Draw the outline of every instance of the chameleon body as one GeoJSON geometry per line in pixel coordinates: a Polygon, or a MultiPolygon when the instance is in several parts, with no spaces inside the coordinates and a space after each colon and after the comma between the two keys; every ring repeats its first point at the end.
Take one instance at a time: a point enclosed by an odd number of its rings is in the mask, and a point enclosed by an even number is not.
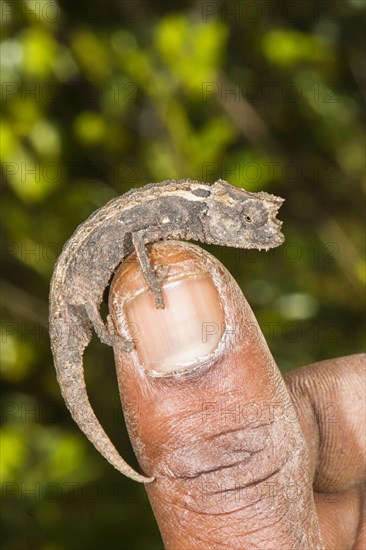
{"type": "Polygon", "coordinates": [[[153,480],[134,471],[121,457],[98,421],[89,402],[84,379],[83,354],[91,339],[93,327],[102,342],[111,345],[122,345],[128,351],[129,343],[116,336],[102,321],[99,310],[105,292],[116,269],[127,256],[135,250],[142,270],[149,287],[154,294],[157,307],[165,307],[160,286],[162,278],[152,272],[145,248],[146,244],[164,239],[182,239],[195,240],[210,244],[243,248],[269,249],[280,245],[284,240],[280,230],[282,223],[275,218],[283,199],[263,192],[253,193],[237,188],[222,180],[209,184],[188,180],[173,180],[146,186],[129,192],[109,202],[90,216],[75,232],[65,245],[55,267],[50,289],[50,337],[57,377],[65,402],[77,424],[102,455],[118,470],[132,479],[146,483],[153,480]]]}

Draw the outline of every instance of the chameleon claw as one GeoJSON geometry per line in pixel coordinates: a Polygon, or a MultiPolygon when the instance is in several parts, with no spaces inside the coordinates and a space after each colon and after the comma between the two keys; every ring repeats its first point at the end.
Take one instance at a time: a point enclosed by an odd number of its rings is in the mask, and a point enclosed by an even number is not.
{"type": "Polygon", "coordinates": [[[120,339],[123,340],[119,342],[118,345],[120,345],[123,350],[129,353],[131,353],[135,347],[133,342],[128,340],[126,340],[120,339]]]}
{"type": "Polygon", "coordinates": [[[112,319],[109,314],[107,317],[107,327],[108,333],[110,337],[110,344],[112,347],[116,346],[121,348],[125,351],[129,353],[133,351],[134,347],[134,342],[126,339],[118,335],[113,323],[112,319]]]}
{"type": "Polygon", "coordinates": [[[158,286],[153,289],[152,290],[153,293],[155,298],[155,307],[158,309],[164,309],[165,307],[165,305],[161,287],[159,282],[158,286]]]}
{"type": "Polygon", "coordinates": [[[155,305],[157,309],[164,309],[165,305],[161,286],[162,282],[166,279],[169,270],[169,266],[165,265],[161,265],[156,268],[155,273],[155,283],[152,291],[155,297],[155,305]]]}
{"type": "Polygon", "coordinates": [[[163,282],[166,278],[168,274],[169,270],[169,266],[167,265],[161,265],[157,267],[156,272],[156,276],[159,282],[159,283],[163,282]]]}

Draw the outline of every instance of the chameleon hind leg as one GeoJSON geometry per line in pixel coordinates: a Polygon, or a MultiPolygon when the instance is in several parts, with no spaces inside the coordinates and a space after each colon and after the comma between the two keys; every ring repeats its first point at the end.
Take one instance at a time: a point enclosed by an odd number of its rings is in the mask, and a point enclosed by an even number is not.
{"type": "Polygon", "coordinates": [[[155,298],[156,309],[157,308],[163,309],[165,307],[164,300],[162,293],[161,285],[168,273],[168,266],[160,266],[156,273],[153,272],[146,249],[145,232],[143,231],[139,231],[132,234],[132,240],[138,261],[143,274],[146,281],[155,298]]]}
{"type": "Polygon", "coordinates": [[[107,321],[107,328],[103,321],[97,308],[90,304],[85,304],[85,310],[88,317],[92,324],[95,331],[101,342],[107,345],[112,346],[118,345],[122,347],[125,351],[130,351],[134,348],[134,344],[130,341],[121,337],[122,336],[117,335],[112,322],[109,315],[107,321]]]}

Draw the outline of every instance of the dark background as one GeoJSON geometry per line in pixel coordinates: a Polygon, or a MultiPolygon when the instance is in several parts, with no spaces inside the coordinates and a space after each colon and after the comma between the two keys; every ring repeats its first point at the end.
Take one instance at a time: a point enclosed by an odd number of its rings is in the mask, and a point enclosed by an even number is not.
{"type": "MultiPolygon", "coordinates": [[[[62,400],[55,377],[47,332],[48,289],[54,263],[63,245],[80,222],[109,199],[146,183],[184,177],[206,181],[222,178],[251,191],[265,190],[287,199],[278,216],[284,221],[285,245],[267,253],[209,247],[235,276],[252,306],[272,352],[283,372],[310,362],[362,351],[363,342],[363,206],[364,158],[363,107],[365,76],[365,56],[363,40],[365,5],[364,0],[187,2],[90,0],[86,1],[5,1],[1,7],[2,145],[2,378],[2,548],[7,550],[128,549],[150,550],[163,548],[143,487],[121,476],[97,453],[71,419],[62,400]]],[[[88,390],[99,418],[123,455],[136,466],[123,427],[111,350],[94,340],[85,357],[88,390]]]]}

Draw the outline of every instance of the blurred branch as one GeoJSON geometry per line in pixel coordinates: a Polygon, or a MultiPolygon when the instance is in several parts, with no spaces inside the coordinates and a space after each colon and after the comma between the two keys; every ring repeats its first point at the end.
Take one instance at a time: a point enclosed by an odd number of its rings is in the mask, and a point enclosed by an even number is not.
{"type": "Polygon", "coordinates": [[[360,93],[364,100],[366,99],[366,76],[365,59],[362,57],[361,59],[362,53],[358,54],[354,53],[351,57],[349,63],[350,69],[357,84],[360,93]]]}
{"type": "Polygon", "coordinates": [[[0,282],[1,289],[0,302],[3,307],[37,323],[46,328],[48,328],[48,307],[44,301],[30,294],[3,279],[0,282]]]}
{"type": "MultiPolygon", "coordinates": [[[[261,148],[270,149],[272,153],[283,156],[274,140],[268,127],[254,108],[245,98],[242,93],[240,97],[240,101],[236,101],[231,94],[227,94],[224,101],[219,102],[233,123],[238,129],[253,146],[261,148]]],[[[219,85],[217,89],[234,90],[235,84],[230,82],[226,75],[220,72],[218,81],[219,85]]]]}
{"type": "Polygon", "coordinates": [[[358,292],[360,291],[362,286],[355,273],[354,266],[358,265],[362,260],[361,256],[354,245],[352,241],[334,218],[328,217],[324,225],[319,230],[319,235],[326,248],[331,244],[336,244],[339,248],[339,252],[336,256],[337,263],[354,289],[358,292]]]}

